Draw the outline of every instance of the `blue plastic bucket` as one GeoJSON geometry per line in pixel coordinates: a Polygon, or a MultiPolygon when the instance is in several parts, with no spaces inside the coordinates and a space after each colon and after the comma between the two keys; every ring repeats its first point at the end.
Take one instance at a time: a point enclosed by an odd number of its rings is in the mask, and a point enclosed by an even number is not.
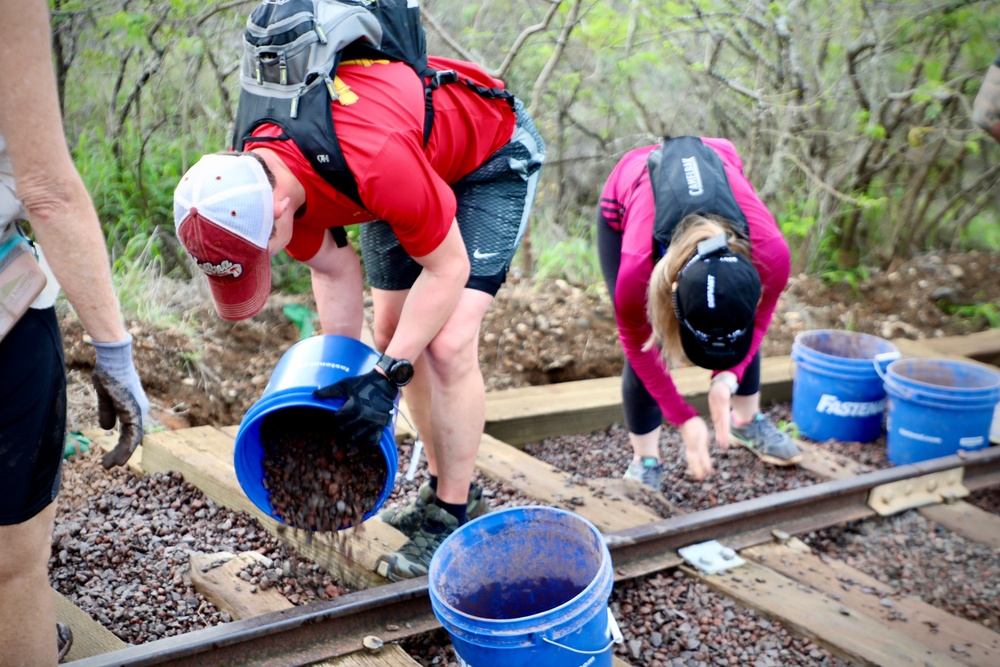
{"type": "MultiPolygon", "coordinates": [[[[287,350],[276,365],[260,399],[248,410],[241,421],[235,441],[234,466],[238,481],[249,499],[266,514],[281,521],[271,505],[269,492],[264,485],[264,448],[260,440],[260,429],[264,417],[286,409],[311,408],[334,412],[343,405],[343,399],[318,399],[311,393],[316,389],[349,377],[354,377],[371,370],[379,359],[379,353],[356,339],[333,335],[319,335],[302,340],[287,350]]],[[[389,496],[394,485],[398,462],[398,454],[394,435],[396,411],[383,432],[379,444],[386,463],[386,470],[381,492],[374,506],[363,515],[365,520],[377,513],[389,496]]]]}
{"type": "Polygon", "coordinates": [[[1000,374],[982,366],[966,362],[938,359],[907,359],[891,362],[886,371],[884,384],[888,395],[887,458],[896,466],[955,454],[962,450],[976,450],[988,446],[991,425],[995,408],[1000,400],[1000,374]]]}
{"type": "Polygon", "coordinates": [[[891,361],[899,358],[899,350],[891,343],[874,335],[836,330],[816,330],[798,333],[792,347],[792,360],[797,364],[793,381],[792,417],[801,435],[817,441],[833,440],[866,443],[877,439],[882,433],[886,394],[879,374],[891,361]]]}
{"type": "Polygon", "coordinates": [[[510,508],[489,513],[464,525],[443,541],[433,557],[429,571],[429,594],[434,614],[449,633],[462,667],[611,667],[613,644],[622,640],[620,630],[608,607],[613,581],[611,556],[601,534],[589,521],[571,512],[550,507],[530,506],[510,508]]]}

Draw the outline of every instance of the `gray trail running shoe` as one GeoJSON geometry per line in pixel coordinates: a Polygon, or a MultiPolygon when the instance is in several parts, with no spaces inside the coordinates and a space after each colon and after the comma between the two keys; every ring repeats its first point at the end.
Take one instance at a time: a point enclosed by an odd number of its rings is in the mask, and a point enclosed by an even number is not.
{"type": "Polygon", "coordinates": [[[797,464],[802,458],[802,453],[789,436],[774,425],[759,412],[752,421],[746,425],[741,427],[731,424],[731,435],[736,442],[749,450],[764,462],[779,466],[789,466],[797,464]]]}
{"type": "Polygon", "coordinates": [[[661,491],[661,483],[664,475],[662,465],[653,457],[645,457],[637,461],[631,462],[624,475],[624,478],[637,481],[657,491],[661,491]]]}
{"type": "Polygon", "coordinates": [[[432,558],[441,543],[459,527],[458,519],[436,504],[431,503],[426,505],[420,513],[420,524],[409,540],[397,551],[380,556],[376,564],[375,571],[380,575],[394,582],[426,575],[432,558]]]}
{"type": "Polygon", "coordinates": [[[58,622],[56,623],[58,654],[58,661],[62,662],[71,649],[73,642],[73,635],[70,627],[66,623],[58,622]]]}
{"type": "MultiPolygon", "coordinates": [[[[394,508],[385,510],[377,515],[378,519],[391,526],[408,537],[412,537],[419,528],[424,508],[433,503],[436,497],[435,493],[428,483],[424,483],[419,489],[417,498],[410,504],[402,508],[394,508]]],[[[472,483],[469,490],[467,508],[467,515],[470,520],[478,517],[485,513],[487,505],[483,495],[483,490],[479,485],[472,483]]]]}

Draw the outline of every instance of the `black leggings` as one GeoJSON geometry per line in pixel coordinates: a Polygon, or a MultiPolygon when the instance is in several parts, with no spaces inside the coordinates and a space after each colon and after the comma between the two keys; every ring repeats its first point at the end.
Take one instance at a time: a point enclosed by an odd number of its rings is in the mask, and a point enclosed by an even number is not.
{"type": "MultiPolygon", "coordinates": [[[[623,367],[621,387],[625,425],[629,432],[641,435],[651,432],[662,424],[662,413],[657,403],[649,393],[626,359],[623,367]]],[[[621,234],[609,226],[599,211],[597,217],[596,234],[599,260],[609,295],[613,304],[621,256],[621,234]]],[[[743,379],[737,388],[736,395],[743,396],[750,396],[760,391],[761,356],[759,350],[745,371],[743,379]]]]}

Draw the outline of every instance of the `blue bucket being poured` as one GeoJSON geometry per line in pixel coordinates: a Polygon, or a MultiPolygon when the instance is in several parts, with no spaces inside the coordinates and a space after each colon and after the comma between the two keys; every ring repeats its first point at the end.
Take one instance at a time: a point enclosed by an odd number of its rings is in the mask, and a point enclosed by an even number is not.
{"type": "Polygon", "coordinates": [[[491,512],[464,525],[443,541],[430,563],[428,591],[434,613],[451,638],[460,663],[469,667],[612,667],[612,644],[622,642],[621,632],[608,606],[613,583],[611,556],[600,532],[587,520],[571,512],[550,507],[530,506],[509,508],[491,512]]]}
{"type": "MultiPolygon", "coordinates": [[[[320,399],[313,396],[314,390],[346,378],[355,377],[373,369],[380,356],[378,352],[356,339],[333,335],[319,335],[300,341],[287,350],[276,365],[260,399],[248,410],[241,421],[235,440],[234,465],[237,478],[243,490],[256,507],[279,521],[286,522],[272,505],[270,495],[265,483],[265,447],[261,437],[261,428],[270,417],[308,415],[310,410],[321,411],[320,417],[327,417],[343,405],[343,399],[320,399]]],[[[390,495],[394,484],[398,463],[398,454],[394,436],[396,414],[394,410],[393,417],[382,433],[378,444],[385,466],[377,466],[382,476],[380,493],[373,506],[366,510],[362,520],[367,520],[377,513],[390,495]]],[[[359,470],[356,474],[373,474],[371,470],[359,470]]]]}

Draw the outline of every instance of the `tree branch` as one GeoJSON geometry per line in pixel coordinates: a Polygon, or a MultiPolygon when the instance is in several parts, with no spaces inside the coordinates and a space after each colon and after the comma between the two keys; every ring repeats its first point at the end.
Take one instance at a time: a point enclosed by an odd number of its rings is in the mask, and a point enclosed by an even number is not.
{"type": "Polygon", "coordinates": [[[421,10],[421,15],[423,19],[430,27],[445,43],[450,48],[464,60],[477,63],[482,63],[483,59],[467,50],[455,39],[448,33],[432,14],[425,8],[421,10]]]}
{"type": "Polygon", "coordinates": [[[556,47],[533,86],[528,112],[530,116],[534,117],[544,91],[553,72],[564,52],[570,36],[577,23],[582,0],[573,0],[565,22],[556,42],[556,47]]]}
{"type": "Polygon", "coordinates": [[[500,66],[495,72],[491,73],[496,78],[503,80],[509,68],[525,42],[532,35],[546,30],[561,4],[561,0],[547,0],[550,4],[545,16],[541,22],[527,28],[520,33],[504,58],[500,66]]]}

